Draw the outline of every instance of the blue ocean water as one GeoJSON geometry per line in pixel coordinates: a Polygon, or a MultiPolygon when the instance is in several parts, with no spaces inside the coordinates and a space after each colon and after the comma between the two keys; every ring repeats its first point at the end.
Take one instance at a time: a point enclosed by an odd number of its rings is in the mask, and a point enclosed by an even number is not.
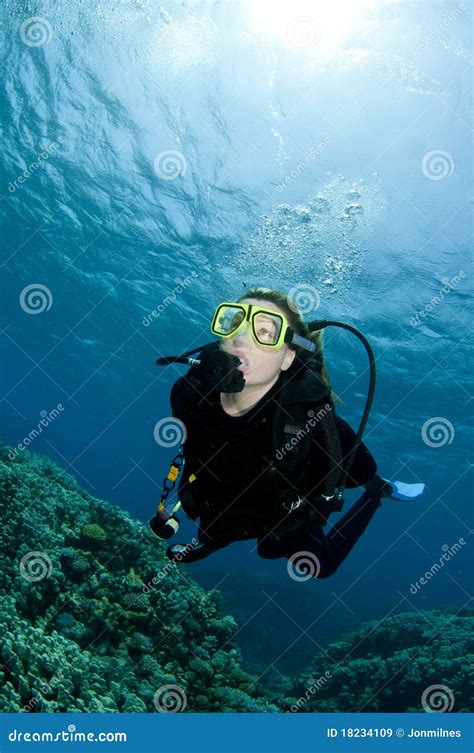
{"type": "MultiPolygon", "coordinates": [[[[385,502],[348,560],[330,580],[298,582],[288,577],[285,560],[259,560],[252,541],[236,544],[187,568],[202,585],[222,589],[225,607],[241,625],[237,637],[249,662],[264,671],[297,669],[330,640],[368,619],[444,606],[460,609],[469,602],[471,553],[472,417],[471,298],[472,143],[471,138],[472,54],[470,5],[446,2],[266,3],[262,2],[21,2],[2,3],[2,46],[4,62],[2,180],[2,440],[16,448],[43,419],[45,424],[27,449],[48,455],[77,477],[88,492],[117,504],[144,522],[153,514],[175,447],[163,447],[154,439],[156,422],[170,416],[169,391],[186,366],[155,367],[155,359],[210,342],[209,321],[215,306],[255,284],[298,292],[308,317],[345,321],[364,331],[376,354],[377,388],[365,439],[383,477],[428,484],[426,497],[410,504],[385,502]],[[435,576],[414,592],[410,589],[461,537],[466,542],[435,576]]],[[[338,412],[357,429],[368,386],[367,359],[358,341],[342,331],[326,330],[325,353],[333,386],[344,401],[338,412]]],[[[180,542],[194,536],[194,525],[183,519],[180,542]]],[[[346,508],[358,497],[354,490],[346,494],[346,508]]]]}

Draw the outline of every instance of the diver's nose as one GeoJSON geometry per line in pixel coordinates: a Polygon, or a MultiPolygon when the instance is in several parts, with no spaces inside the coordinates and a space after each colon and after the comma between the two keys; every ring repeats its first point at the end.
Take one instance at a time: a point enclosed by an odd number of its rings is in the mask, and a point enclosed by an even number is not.
{"type": "Polygon", "coordinates": [[[236,348],[238,348],[242,346],[247,347],[251,347],[251,338],[249,328],[249,323],[247,323],[245,327],[237,334],[232,338],[236,348]]]}

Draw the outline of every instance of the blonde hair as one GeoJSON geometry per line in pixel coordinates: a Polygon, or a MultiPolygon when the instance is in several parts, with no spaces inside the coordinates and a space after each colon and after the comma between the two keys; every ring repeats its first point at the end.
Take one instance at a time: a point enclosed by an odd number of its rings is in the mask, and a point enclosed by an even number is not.
{"type": "MultiPolygon", "coordinates": [[[[285,294],[279,290],[263,287],[253,287],[248,289],[237,298],[235,302],[240,302],[245,299],[252,298],[266,300],[278,306],[284,313],[292,329],[298,334],[308,339],[316,345],[315,355],[320,359],[321,365],[320,376],[329,389],[331,398],[335,402],[343,402],[331,388],[329,376],[324,360],[323,339],[323,330],[318,330],[313,332],[309,331],[308,327],[298,306],[285,294]]],[[[302,367],[302,362],[301,358],[306,351],[299,346],[291,343],[287,343],[288,348],[295,351],[297,355],[292,365],[289,370],[290,375],[292,370],[297,371],[302,367]]]]}

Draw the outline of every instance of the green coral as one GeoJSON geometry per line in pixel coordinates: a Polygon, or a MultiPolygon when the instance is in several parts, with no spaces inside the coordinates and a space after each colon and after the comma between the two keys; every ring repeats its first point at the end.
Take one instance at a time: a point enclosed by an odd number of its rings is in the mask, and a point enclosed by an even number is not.
{"type": "Polygon", "coordinates": [[[244,712],[264,712],[275,713],[281,710],[278,707],[263,700],[252,698],[246,693],[236,688],[227,686],[222,686],[213,690],[212,694],[219,704],[233,708],[237,711],[244,712]]]}
{"type": "Polygon", "coordinates": [[[470,712],[474,705],[472,659],[474,648],[474,611],[465,609],[457,615],[446,609],[414,613],[404,613],[376,622],[365,623],[347,637],[326,647],[325,652],[317,657],[310,669],[303,673],[293,690],[294,699],[288,710],[304,712],[422,712],[421,699],[423,692],[432,685],[444,685],[452,692],[454,701],[453,712],[470,712]]]}
{"type": "Polygon", "coordinates": [[[74,549],[70,547],[62,550],[60,557],[60,562],[65,574],[76,580],[80,580],[88,574],[91,570],[92,562],[89,561],[87,553],[79,549],[74,549]]]}
{"type": "Polygon", "coordinates": [[[265,698],[271,696],[255,682],[251,689],[241,665],[240,653],[230,639],[237,628],[234,620],[220,613],[220,594],[214,590],[208,593],[170,564],[164,555],[165,547],[148,540],[144,525],[130,517],[126,512],[90,495],[49,459],[24,451],[11,459],[6,448],[0,445],[0,503],[4,509],[4,527],[0,547],[0,587],[6,594],[0,615],[0,633],[4,638],[0,650],[0,711],[71,712],[156,712],[155,692],[168,685],[178,685],[186,695],[186,711],[232,712],[254,707],[268,711],[280,710],[265,698]],[[33,551],[44,561],[44,578],[26,578],[22,564],[33,551]],[[223,683],[241,688],[238,693],[217,690],[223,683]]]}
{"type": "MultiPolygon", "coordinates": [[[[48,458],[23,452],[13,457],[0,444],[0,495],[4,524],[0,545],[0,588],[5,595],[0,614],[0,711],[69,712],[157,712],[155,697],[158,690],[177,684],[186,695],[185,712],[275,712],[421,711],[421,693],[431,685],[445,684],[454,694],[454,711],[469,712],[473,706],[468,658],[473,649],[473,611],[464,610],[456,615],[448,610],[404,614],[361,625],[357,631],[330,644],[296,680],[285,676],[267,667],[265,683],[273,682],[273,690],[263,686],[257,676],[243,669],[241,651],[233,639],[239,629],[234,618],[221,612],[221,594],[215,589],[207,592],[165,558],[165,545],[151,541],[145,526],[120,509],[91,496],[48,458]],[[28,564],[32,552],[36,558],[34,567],[28,564]],[[321,679],[329,670],[330,676],[323,683],[321,679]],[[36,576],[43,565],[43,577],[36,576]]],[[[271,633],[265,624],[265,641],[271,633]]]]}
{"type": "Polygon", "coordinates": [[[149,609],[149,601],[146,595],[139,593],[125,593],[123,600],[123,604],[126,609],[132,611],[139,613],[146,613],[149,609]]]}
{"type": "Polygon", "coordinates": [[[152,642],[149,637],[139,632],[135,632],[128,640],[127,643],[128,649],[133,653],[148,653],[152,651],[153,647],[152,642]]]}
{"type": "Polygon", "coordinates": [[[90,524],[83,527],[81,531],[81,540],[83,545],[93,550],[100,549],[107,539],[107,535],[104,529],[96,523],[90,524]]]}
{"type": "Polygon", "coordinates": [[[131,589],[138,591],[142,591],[145,584],[141,578],[135,573],[135,569],[131,566],[129,573],[124,577],[124,581],[125,585],[131,589]]]}

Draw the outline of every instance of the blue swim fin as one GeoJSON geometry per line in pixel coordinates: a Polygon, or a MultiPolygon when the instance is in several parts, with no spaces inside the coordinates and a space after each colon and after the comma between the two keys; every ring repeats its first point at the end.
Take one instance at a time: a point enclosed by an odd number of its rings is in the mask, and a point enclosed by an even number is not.
{"type": "Polygon", "coordinates": [[[387,490],[390,493],[386,493],[384,488],[384,496],[388,497],[388,498],[400,501],[410,501],[422,495],[426,488],[426,484],[422,483],[409,484],[402,482],[383,479],[391,488],[391,491],[387,490]]]}
{"type": "Polygon", "coordinates": [[[392,499],[399,501],[410,501],[422,495],[426,488],[426,485],[422,483],[410,484],[398,481],[393,481],[382,478],[376,474],[365,486],[366,490],[375,497],[392,499]]]}

